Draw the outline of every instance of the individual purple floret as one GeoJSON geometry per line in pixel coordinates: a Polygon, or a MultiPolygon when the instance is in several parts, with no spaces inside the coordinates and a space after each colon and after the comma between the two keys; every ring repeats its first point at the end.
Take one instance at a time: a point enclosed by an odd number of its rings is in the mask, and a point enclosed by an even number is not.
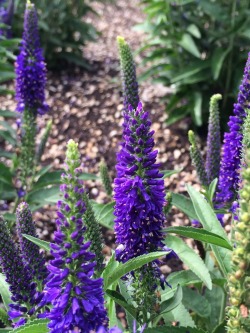
{"type": "Polygon", "coordinates": [[[37,245],[23,237],[23,233],[37,238],[36,233],[35,225],[33,221],[31,212],[27,203],[23,202],[19,204],[19,205],[16,211],[17,233],[19,239],[22,257],[25,265],[28,265],[31,271],[33,277],[41,286],[41,291],[42,291],[45,280],[48,274],[48,270],[45,266],[45,260],[41,253],[40,254],[39,248],[37,245]]]}
{"type": "Polygon", "coordinates": [[[229,132],[224,135],[223,155],[221,161],[218,188],[218,192],[216,198],[217,203],[225,205],[232,202],[236,196],[240,183],[240,176],[239,171],[241,163],[242,147],[242,142],[243,136],[242,132],[243,128],[243,123],[246,116],[246,113],[249,108],[250,98],[250,54],[249,52],[242,82],[239,88],[238,99],[236,104],[234,104],[234,115],[230,117],[228,124],[229,128],[229,132]]]}
{"type": "Polygon", "coordinates": [[[10,286],[10,290],[12,294],[11,299],[14,303],[9,305],[11,310],[8,313],[11,320],[16,319],[15,326],[16,328],[26,322],[26,318],[32,316],[36,311],[35,305],[41,300],[39,299],[40,295],[36,293],[36,284],[32,280],[32,276],[29,267],[25,266],[23,262],[20,254],[12,239],[11,238],[5,222],[0,218],[0,265],[8,283],[10,286]]]}
{"type": "Polygon", "coordinates": [[[164,246],[162,242],[163,236],[161,232],[164,221],[163,207],[165,199],[163,175],[159,171],[159,164],[156,164],[157,150],[153,150],[154,145],[154,141],[153,137],[154,131],[150,131],[151,122],[148,118],[148,113],[143,111],[141,102],[135,111],[130,108],[129,112],[125,114],[127,126],[124,127],[122,149],[117,155],[117,177],[115,180],[115,193],[114,198],[116,202],[115,209],[115,229],[118,247],[116,251],[116,256],[119,261],[125,262],[134,257],[154,251],[164,246]]]}
{"type": "Polygon", "coordinates": [[[36,10],[34,5],[29,2],[27,2],[25,13],[23,38],[20,49],[20,53],[17,58],[16,65],[16,89],[17,111],[22,112],[27,109],[37,114],[44,115],[48,110],[48,106],[45,101],[46,70],[46,66],[44,60],[40,43],[38,29],[38,23],[36,10]]]}
{"type": "Polygon", "coordinates": [[[75,332],[88,333],[92,330],[96,330],[101,326],[105,326],[107,321],[106,314],[104,307],[104,298],[101,278],[93,279],[94,268],[97,263],[93,262],[95,255],[89,251],[90,242],[84,243],[84,236],[85,228],[83,222],[83,215],[85,211],[85,205],[82,199],[83,188],[82,183],[78,178],[80,163],[77,145],[73,140],[70,140],[67,148],[65,174],[61,175],[64,183],[60,188],[63,194],[64,199],[58,202],[57,222],[57,230],[54,234],[55,243],[51,245],[51,255],[55,258],[47,265],[50,272],[45,288],[45,294],[47,295],[43,301],[52,305],[52,310],[45,315],[50,321],[48,325],[51,333],[68,333],[75,332]]]}

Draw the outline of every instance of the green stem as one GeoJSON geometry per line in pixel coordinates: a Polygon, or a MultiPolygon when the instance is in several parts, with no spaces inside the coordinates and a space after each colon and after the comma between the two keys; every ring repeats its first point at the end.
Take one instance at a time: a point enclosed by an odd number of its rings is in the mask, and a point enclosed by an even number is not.
{"type": "Polygon", "coordinates": [[[220,310],[219,323],[223,322],[225,318],[225,309],[226,305],[227,295],[225,292],[226,291],[223,291],[223,295],[221,301],[221,306],[220,310]]]}

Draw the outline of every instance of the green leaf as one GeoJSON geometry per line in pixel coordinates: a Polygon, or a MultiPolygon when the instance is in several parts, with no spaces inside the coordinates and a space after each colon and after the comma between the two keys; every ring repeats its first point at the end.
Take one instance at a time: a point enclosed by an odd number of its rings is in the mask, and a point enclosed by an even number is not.
{"type": "Polygon", "coordinates": [[[7,118],[15,118],[19,117],[18,113],[16,112],[11,111],[7,110],[0,110],[0,117],[7,118]]]}
{"type": "Polygon", "coordinates": [[[165,244],[176,253],[179,257],[204,283],[207,287],[208,289],[212,289],[212,281],[208,270],[204,263],[197,253],[192,249],[184,242],[179,238],[174,236],[167,235],[166,239],[164,241],[165,244]]]}
{"type": "Polygon", "coordinates": [[[185,287],[184,289],[183,287],[183,298],[182,302],[185,307],[190,310],[191,310],[197,314],[201,317],[205,318],[210,316],[211,311],[211,307],[209,303],[204,296],[201,295],[195,291],[189,288],[185,287]]]}
{"type": "Polygon", "coordinates": [[[5,279],[5,277],[1,272],[0,274],[0,293],[4,304],[7,311],[9,311],[9,304],[12,303],[11,298],[11,294],[9,290],[9,286],[5,279]]]}
{"type": "Polygon", "coordinates": [[[16,141],[9,132],[9,131],[4,130],[0,130],[0,137],[2,137],[5,141],[9,142],[12,146],[16,146],[16,141]]]}
{"type": "MultiPolygon", "coordinates": [[[[164,314],[163,315],[163,316],[165,323],[172,323],[173,321],[178,322],[180,327],[178,328],[180,329],[183,327],[190,327],[195,328],[195,324],[189,312],[184,306],[181,302],[175,309],[173,309],[172,312],[171,312],[164,314]]],[[[185,333],[187,332],[187,328],[185,332],[184,330],[185,333]]]]}
{"type": "Polygon", "coordinates": [[[188,26],[187,30],[190,34],[199,39],[201,38],[201,34],[199,29],[196,25],[192,24],[188,26]]]}
{"type": "Polygon", "coordinates": [[[230,243],[224,238],[215,234],[204,229],[200,229],[192,227],[177,226],[175,227],[169,227],[165,229],[163,229],[164,232],[169,233],[174,233],[180,235],[184,237],[192,238],[196,240],[216,245],[232,250],[232,247],[230,243]]]}
{"type": "Polygon", "coordinates": [[[37,238],[26,234],[22,234],[23,236],[24,237],[41,248],[48,252],[50,252],[50,243],[46,241],[41,240],[37,238]]]}
{"type": "Polygon", "coordinates": [[[40,176],[37,181],[33,186],[33,188],[34,190],[40,188],[45,187],[49,185],[61,184],[61,175],[63,171],[64,170],[56,170],[58,171],[48,172],[47,172],[40,176]]]}
{"type": "Polygon", "coordinates": [[[36,319],[32,321],[31,321],[24,325],[13,330],[12,332],[15,333],[48,333],[49,331],[49,330],[47,326],[49,322],[47,319],[36,319]]]}
{"type": "MultiPolygon", "coordinates": [[[[120,279],[118,283],[119,285],[119,289],[121,294],[125,299],[128,304],[132,305],[133,299],[132,300],[132,295],[133,291],[131,291],[131,286],[129,285],[124,281],[123,281],[120,279]]],[[[125,309],[126,315],[126,319],[128,326],[129,329],[132,333],[133,329],[134,319],[132,315],[127,311],[125,309]]]]}
{"type": "Polygon", "coordinates": [[[8,159],[12,159],[14,155],[14,153],[6,151],[0,149],[0,157],[4,157],[8,159]]]}
{"type": "Polygon", "coordinates": [[[212,332],[213,330],[220,322],[221,306],[224,306],[224,297],[226,297],[222,288],[220,287],[214,286],[212,290],[206,290],[204,295],[211,307],[211,312],[207,322],[208,326],[209,332],[212,332]]]}
{"type": "Polygon", "coordinates": [[[0,163],[0,181],[6,184],[11,185],[12,185],[12,174],[10,168],[5,165],[6,164],[0,163]]]}
{"type": "Polygon", "coordinates": [[[187,51],[193,55],[198,58],[200,58],[200,53],[193,39],[190,34],[186,33],[184,33],[181,40],[177,43],[187,51]]]}
{"type": "Polygon", "coordinates": [[[138,318],[137,317],[137,312],[136,308],[132,305],[127,303],[127,302],[123,296],[118,292],[114,290],[110,290],[108,289],[104,292],[119,305],[125,309],[128,313],[133,316],[134,319],[138,318]]]}
{"type": "Polygon", "coordinates": [[[81,173],[79,176],[80,179],[85,180],[95,180],[99,179],[99,177],[93,174],[87,173],[81,173]]]}
{"type": "Polygon", "coordinates": [[[172,204],[183,212],[191,219],[198,220],[198,217],[196,213],[192,202],[190,199],[183,195],[175,193],[172,193],[172,204]]]}
{"type": "Polygon", "coordinates": [[[161,170],[160,172],[164,174],[163,179],[167,178],[174,174],[180,173],[182,170],[183,169],[180,169],[176,170],[161,170]]]}
{"type": "Polygon", "coordinates": [[[135,258],[131,259],[125,263],[120,263],[117,268],[116,268],[108,274],[107,275],[105,280],[104,281],[104,288],[105,290],[111,285],[125,275],[131,271],[135,270],[146,264],[155,260],[160,257],[167,255],[170,251],[163,251],[159,252],[154,252],[142,255],[135,258]]]}
{"type": "Polygon", "coordinates": [[[171,83],[176,83],[183,80],[190,78],[198,74],[199,73],[201,73],[206,69],[210,67],[210,65],[208,62],[204,61],[198,62],[198,63],[191,67],[190,65],[186,70],[182,70],[181,72],[176,74],[177,75],[171,78],[171,83]]]}
{"type": "Polygon", "coordinates": [[[166,313],[171,311],[178,306],[181,302],[183,297],[182,288],[179,284],[177,287],[177,289],[173,297],[161,303],[160,318],[162,315],[162,313],[166,313]]]}
{"type": "Polygon", "coordinates": [[[13,330],[12,329],[4,328],[0,328],[0,333],[13,332],[13,330]]]}
{"type": "Polygon", "coordinates": [[[143,331],[145,333],[208,333],[204,331],[203,330],[191,327],[185,327],[167,326],[161,326],[153,328],[148,328],[143,331]]]}
{"type": "Polygon", "coordinates": [[[114,226],[114,213],[113,215],[114,209],[114,202],[111,202],[107,204],[102,204],[94,202],[96,201],[91,201],[91,202],[96,218],[100,224],[109,229],[113,230],[114,226]]]}
{"type": "Polygon", "coordinates": [[[222,48],[216,48],[213,54],[212,59],[212,66],[211,64],[212,69],[213,79],[216,80],[218,79],[223,65],[224,60],[231,50],[230,48],[229,48],[225,50],[222,48]]]}
{"type": "Polygon", "coordinates": [[[194,95],[194,104],[193,117],[194,121],[197,126],[201,126],[202,124],[202,94],[199,92],[195,92],[194,95]]]}
{"type": "Polygon", "coordinates": [[[28,193],[26,200],[29,204],[35,204],[37,208],[49,203],[50,202],[50,198],[52,198],[60,193],[59,191],[59,187],[58,186],[54,186],[49,188],[36,189],[28,193]]]}
{"type": "Polygon", "coordinates": [[[208,191],[209,197],[210,202],[213,202],[213,198],[215,193],[218,181],[218,178],[216,178],[210,183],[208,191]]]}
{"type": "MultiPolygon", "coordinates": [[[[228,240],[227,235],[225,231],[222,227],[209,203],[203,198],[203,196],[192,187],[188,185],[187,186],[188,191],[193,203],[198,219],[201,223],[205,229],[220,236],[226,240],[228,240]]],[[[226,249],[213,245],[211,245],[212,249],[220,267],[225,277],[227,276],[231,269],[231,257],[230,252],[226,249]]]]}
{"type": "MultiPolygon", "coordinates": [[[[5,325],[3,326],[11,327],[11,322],[9,321],[9,317],[6,310],[1,307],[0,308],[0,322],[1,322],[5,325]]],[[[1,329],[0,332],[1,333],[1,329]]]]}

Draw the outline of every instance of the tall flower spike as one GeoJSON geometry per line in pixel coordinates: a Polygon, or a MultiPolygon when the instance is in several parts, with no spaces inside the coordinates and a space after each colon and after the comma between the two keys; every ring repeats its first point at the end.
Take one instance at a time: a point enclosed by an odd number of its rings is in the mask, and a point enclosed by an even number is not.
{"type": "Polygon", "coordinates": [[[214,179],[219,177],[220,161],[220,152],[221,148],[220,135],[220,121],[218,101],[222,99],[222,95],[218,94],[214,94],[210,99],[209,122],[208,129],[207,144],[206,167],[205,167],[208,180],[208,183],[211,183],[214,179]]]}
{"type": "Polygon", "coordinates": [[[234,243],[235,245],[232,254],[232,271],[229,275],[228,279],[229,295],[229,302],[230,304],[227,308],[227,315],[228,319],[227,324],[227,333],[247,333],[250,326],[250,319],[249,315],[250,311],[250,239],[250,151],[248,147],[246,155],[246,166],[241,173],[243,180],[243,186],[239,193],[240,199],[240,208],[239,221],[233,223],[234,237],[234,243]]]}
{"type": "Polygon", "coordinates": [[[243,79],[239,88],[238,99],[236,104],[234,104],[234,115],[230,117],[228,124],[229,128],[229,132],[224,135],[223,153],[220,166],[220,171],[216,201],[224,205],[232,202],[237,196],[237,191],[239,190],[240,180],[240,176],[239,171],[241,163],[242,145],[242,141],[243,137],[242,132],[244,120],[246,116],[246,112],[249,110],[250,96],[250,54],[249,52],[244,72],[243,79]]]}
{"type": "Polygon", "coordinates": [[[153,135],[154,131],[150,131],[151,122],[148,118],[148,113],[143,111],[141,102],[135,111],[130,107],[127,125],[124,129],[122,147],[117,156],[118,163],[116,167],[119,175],[115,180],[114,198],[116,202],[115,207],[115,229],[118,247],[116,251],[116,255],[118,260],[123,262],[140,255],[154,251],[164,246],[162,242],[163,237],[161,231],[164,221],[163,206],[165,202],[164,185],[163,176],[159,171],[159,165],[155,163],[157,155],[157,150],[153,150],[154,144],[153,135]]]}
{"type": "Polygon", "coordinates": [[[55,233],[55,244],[51,243],[51,254],[55,259],[51,260],[48,266],[50,273],[45,289],[46,297],[44,302],[51,302],[52,308],[47,317],[51,321],[48,325],[51,333],[65,333],[80,332],[88,333],[92,330],[96,330],[106,322],[106,312],[104,308],[104,299],[102,287],[102,279],[93,279],[95,263],[93,260],[96,256],[89,251],[90,242],[84,242],[84,237],[85,229],[83,221],[83,215],[85,212],[85,204],[82,198],[83,190],[82,185],[82,181],[77,178],[80,172],[80,158],[77,145],[73,140],[69,140],[67,147],[65,173],[61,175],[64,184],[60,186],[64,196],[63,200],[58,202],[58,218],[56,222],[58,227],[55,233]]]}
{"type": "Polygon", "coordinates": [[[42,291],[48,272],[47,268],[45,266],[45,260],[42,255],[39,251],[39,247],[30,241],[24,238],[22,234],[26,234],[37,238],[36,234],[35,225],[33,221],[31,212],[27,203],[23,202],[19,204],[16,212],[17,232],[20,244],[22,259],[23,257],[24,264],[28,266],[31,271],[34,280],[36,280],[38,286],[40,291],[42,291]]]}
{"type": "Polygon", "coordinates": [[[24,22],[24,29],[22,43],[20,49],[20,53],[17,57],[16,66],[16,89],[17,111],[22,112],[27,109],[37,115],[37,114],[44,115],[48,110],[48,106],[45,101],[46,70],[46,68],[40,44],[38,29],[38,23],[36,10],[34,4],[32,4],[28,1],[26,6],[24,22]]]}
{"type": "Polygon", "coordinates": [[[139,101],[138,85],[136,75],[136,69],[131,50],[128,44],[123,37],[118,36],[117,39],[118,46],[120,58],[121,74],[122,80],[123,96],[123,100],[125,112],[128,112],[130,104],[134,110],[137,108],[139,101]]]}
{"type": "Polygon", "coordinates": [[[32,278],[31,273],[28,268],[23,264],[21,256],[10,235],[6,225],[4,221],[0,217],[0,264],[3,272],[10,287],[11,295],[12,293],[11,300],[14,302],[10,306],[9,316],[11,320],[15,319],[19,319],[15,324],[16,327],[21,325],[25,323],[27,319],[33,315],[35,311],[35,305],[38,301],[36,291],[36,284],[32,282],[32,278]]]}
{"type": "Polygon", "coordinates": [[[197,145],[195,137],[194,132],[190,130],[188,133],[188,137],[191,145],[190,148],[190,154],[192,161],[193,165],[194,165],[201,183],[204,186],[208,186],[208,182],[207,175],[205,170],[204,163],[202,158],[201,153],[197,145]]]}

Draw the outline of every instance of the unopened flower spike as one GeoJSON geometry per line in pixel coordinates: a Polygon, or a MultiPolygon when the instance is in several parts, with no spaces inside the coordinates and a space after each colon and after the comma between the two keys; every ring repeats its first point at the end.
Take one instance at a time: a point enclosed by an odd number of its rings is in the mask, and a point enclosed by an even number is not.
{"type": "Polygon", "coordinates": [[[199,178],[202,185],[204,186],[208,186],[208,181],[202,156],[197,144],[195,136],[193,131],[189,130],[188,135],[189,141],[191,145],[190,148],[190,157],[191,155],[192,162],[195,167],[199,178]]]}
{"type": "Polygon", "coordinates": [[[17,233],[20,244],[21,253],[24,264],[28,266],[32,274],[34,280],[36,281],[39,291],[42,291],[48,272],[47,268],[45,266],[45,260],[42,254],[41,254],[37,245],[23,237],[23,233],[29,235],[33,237],[37,237],[35,227],[35,225],[33,221],[31,212],[27,203],[23,202],[18,205],[16,212],[17,233]]]}
{"type": "Polygon", "coordinates": [[[208,182],[211,183],[214,179],[219,177],[220,163],[221,137],[220,139],[220,125],[219,106],[219,102],[222,98],[222,95],[216,94],[211,97],[210,101],[209,120],[208,130],[207,143],[207,149],[206,162],[205,166],[208,182]]]}
{"type": "Polygon", "coordinates": [[[232,226],[234,233],[234,246],[232,254],[232,271],[229,275],[228,279],[229,299],[229,305],[226,310],[227,319],[227,333],[247,333],[249,328],[249,319],[248,319],[250,311],[250,151],[248,147],[246,154],[246,165],[241,172],[241,176],[243,181],[243,186],[239,193],[240,200],[239,221],[234,221],[232,226]]]}
{"type": "Polygon", "coordinates": [[[107,165],[104,160],[102,160],[99,167],[100,169],[100,174],[102,182],[104,186],[105,190],[107,194],[107,195],[111,197],[113,191],[110,178],[109,173],[107,166],[107,165]]]}
{"type": "Polygon", "coordinates": [[[9,304],[10,309],[8,313],[10,319],[15,321],[15,327],[25,324],[29,318],[36,318],[37,305],[41,299],[41,294],[36,292],[36,283],[33,282],[32,277],[32,273],[29,267],[23,263],[20,252],[11,238],[10,234],[5,222],[0,217],[0,265],[3,272],[10,287],[11,299],[13,303],[9,304]]]}
{"type": "Polygon", "coordinates": [[[120,58],[121,74],[122,82],[123,96],[123,100],[125,113],[128,112],[130,105],[134,109],[136,109],[138,105],[139,101],[138,85],[137,80],[136,73],[136,69],[132,53],[130,48],[128,44],[123,37],[119,36],[118,35],[117,40],[120,58]]]}
{"type": "Polygon", "coordinates": [[[237,102],[234,106],[234,110],[233,111],[234,115],[230,117],[228,124],[230,131],[224,134],[223,149],[223,153],[220,166],[220,171],[218,185],[218,191],[216,197],[216,201],[220,204],[224,205],[232,203],[237,197],[237,193],[241,182],[239,170],[241,165],[242,151],[242,147],[243,133],[242,135],[244,121],[249,110],[250,98],[250,54],[249,52],[247,62],[245,68],[243,78],[239,90],[237,102]]]}
{"type": "Polygon", "coordinates": [[[51,244],[51,255],[55,258],[47,265],[50,272],[45,288],[46,297],[44,298],[43,303],[51,303],[51,311],[45,315],[50,321],[48,325],[50,333],[70,333],[77,330],[80,332],[88,332],[96,330],[101,326],[106,326],[107,322],[106,312],[104,306],[104,298],[101,278],[93,279],[95,264],[95,255],[89,251],[90,242],[86,242],[84,238],[86,228],[84,225],[83,216],[86,210],[85,203],[82,198],[83,192],[82,181],[77,177],[81,174],[80,163],[80,156],[77,145],[73,140],[70,140],[67,146],[65,172],[62,176],[62,180],[63,184],[60,188],[63,194],[63,200],[58,201],[58,209],[57,230],[54,235],[54,241],[56,242],[51,244]]]}

